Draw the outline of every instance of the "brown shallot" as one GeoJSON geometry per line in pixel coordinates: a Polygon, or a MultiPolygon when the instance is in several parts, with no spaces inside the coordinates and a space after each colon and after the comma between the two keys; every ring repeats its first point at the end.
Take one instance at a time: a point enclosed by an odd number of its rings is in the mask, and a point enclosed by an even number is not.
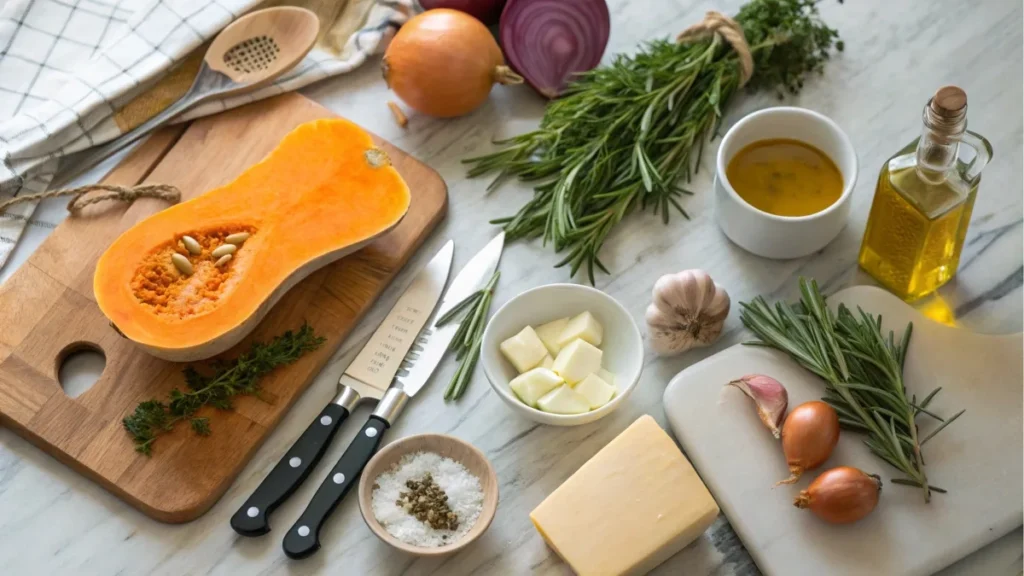
{"type": "Polygon", "coordinates": [[[775,484],[791,484],[796,482],[804,471],[815,469],[826,461],[838,442],[840,427],[837,413],[830,405],[821,401],[811,401],[801,404],[793,409],[786,418],[782,430],[782,445],[791,476],[775,484]]]}
{"type": "Polygon", "coordinates": [[[855,522],[867,516],[877,505],[882,487],[882,482],[878,475],[866,473],[856,468],[845,466],[840,466],[824,472],[794,499],[794,505],[799,508],[811,510],[816,516],[830,523],[843,524],[855,522]]]}

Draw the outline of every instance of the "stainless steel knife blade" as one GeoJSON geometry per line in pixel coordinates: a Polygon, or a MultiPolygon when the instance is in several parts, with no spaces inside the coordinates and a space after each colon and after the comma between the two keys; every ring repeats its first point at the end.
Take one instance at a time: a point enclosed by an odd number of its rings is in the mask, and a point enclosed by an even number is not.
{"type": "Polygon", "coordinates": [[[346,385],[364,398],[380,399],[385,391],[390,386],[404,359],[433,312],[447,282],[453,255],[454,244],[450,239],[416,276],[383,321],[346,370],[339,382],[339,398],[346,393],[346,385]]]}
{"type": "MultiPolygon", "coordinates": [[[[397,377],[395,382],[407,396],[414,396],[429,379],[443,357],[461,322],[453,322],[439,328],[433,323],[423,333],[417,343],[417,347],[404,367],[408,372],[397,377]]],[[[444,297],[434,317],[433,322],[474,292],[483,289],[497,268],[502,252],[505,234],[501,232],[473,257],[461,270],[445,293],[444,297]]]]}

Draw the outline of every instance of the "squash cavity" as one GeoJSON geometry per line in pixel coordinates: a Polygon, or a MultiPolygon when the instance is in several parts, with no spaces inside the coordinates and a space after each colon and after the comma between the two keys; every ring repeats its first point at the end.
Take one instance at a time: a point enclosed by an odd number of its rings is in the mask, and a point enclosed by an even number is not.
{"type": "Polygon", "coordinates": [[[237,283],[235,263],[244,262],[248,255],[244,244],[256,235],[256,228],[251,226],[234,227],[190,232],[159,246],[143,259],[131,281],[132,292],[142,306],[154,314],[174,319],[181,319],[211,311],[237,283]]]}

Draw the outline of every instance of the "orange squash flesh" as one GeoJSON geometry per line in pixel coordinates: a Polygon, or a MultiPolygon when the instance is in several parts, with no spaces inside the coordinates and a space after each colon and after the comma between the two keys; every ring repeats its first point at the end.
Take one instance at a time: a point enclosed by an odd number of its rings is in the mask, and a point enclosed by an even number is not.
{"type": "Polygon", "coordinates": [[[158,357],[180,362],[207,358],[230,348],[249,333],[283,293],[317,268],[357,250],[399,223],[411,203],[408,186],[367,134],[355,124],[341,119],[326,119],[303,124],[287,135],[273,152],[226,185],[152,215],[122,234],[98,260],[93,289],[100,309],[122,334],[158,357]],[[240,232],[251,234],[220,268],[211,252],[224,244],[227,235],[240,232]],[[184,275],[170,260],[173,252],[187,257],[194,271],[184,275]],[[203,251],[191,255],[181,238],[186,235],[198,241],[203,251]]]}

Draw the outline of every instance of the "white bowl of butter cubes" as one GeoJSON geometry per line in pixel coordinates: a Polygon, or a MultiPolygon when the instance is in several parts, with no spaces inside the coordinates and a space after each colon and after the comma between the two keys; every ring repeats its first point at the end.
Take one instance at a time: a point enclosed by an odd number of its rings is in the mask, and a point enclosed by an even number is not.
{"type": "Polygon", "coordinates": [[[575,426],[592,422],[610,413],[619,406],[637,385],[643,366],[643,343],[638,327],[626,309],[614,299],[600,290],[575,284],[551,284],[528,290],[509,300],[492,317],[484,333],[481,346],[481,361],[490,384],[505,403],[524,416],[540,423],[563,426],[575,426]]]}

